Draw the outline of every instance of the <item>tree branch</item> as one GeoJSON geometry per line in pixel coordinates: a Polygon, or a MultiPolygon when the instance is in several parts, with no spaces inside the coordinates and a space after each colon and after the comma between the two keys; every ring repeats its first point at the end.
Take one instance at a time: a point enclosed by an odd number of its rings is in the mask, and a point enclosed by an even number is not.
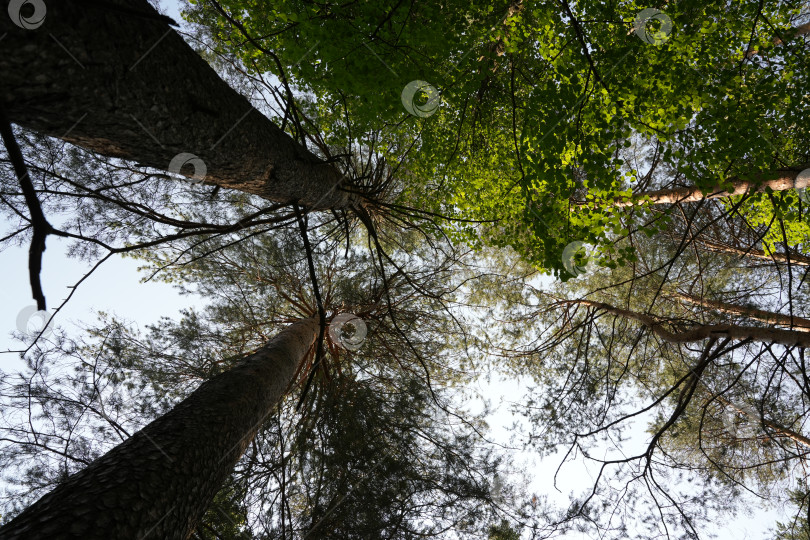
{"type": "Polygon", "coordinates": [[[42,289],[40,278],[42,263],[42,254],[45,250],[45,243],[47,235],[56,232],[45,217],[29,174],[21,151],[14,135],[12,127],[2,106],[0,104],[0,132],[28,207],[33,231],[31,243],[29,250],[29,276],[33,297],[36,301],[38,310],[46,310],[46,301],[42,289]]]}

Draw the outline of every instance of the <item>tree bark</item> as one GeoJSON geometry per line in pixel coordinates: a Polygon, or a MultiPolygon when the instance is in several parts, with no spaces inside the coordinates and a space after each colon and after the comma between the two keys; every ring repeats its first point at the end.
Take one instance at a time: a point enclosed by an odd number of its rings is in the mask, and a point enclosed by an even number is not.
{"type": "Polygon", "coordinates": [[[284,329],[261,349],[239,362],[236,366],[206,382],[171,410],[67,480],[24,511],[0,530],[2,540],[43,539],[185,539],[190,536],[202,515],[267,416],[271,413],[290,385],[299,364],[314,342],[318,332],[317,320],[313,318],[300,321],[284,329]]]}
{"type": "Polygon", "coordinates": [[[705,339],[725,337],[735,340],[748,340],[789,346],[810,347],[810,333],[801,331],[728,324],[706,325],[697,325],[689,330],[673,332],[663,327],[666,322],[649,315],[615,307],[605,303],[581,299],[576,300],[561,301],[565,304],[577,304],[593,307],[624,318],[635,320],[648,328],[655,334],[666,341],[673,343],[684,343],[700,341],[705,339]]]}
{"type": "MultiPolygon", "coordinates": [[[[204,182],[257,195],[281,203],[297,202],[311,209],[351,207],[356,197],[337,188],[343,175],[302,146],[254,108],[248,100],[229,87],[203,59],[166,23],[146,0],[72,0],[46,3],[47,13],[43,25],[33,29],[19,28],[5,12],[0,18],[0,100],[12,123],[64,140],[103,155],[135,161],[142,165],[166,171],[174,158],[183,152],[198,157],[206,167],[204,182]]],[[[203,174],[190,164],[181,169],[181,174],[199,179],[203,174]]]]}
{"type": "Polygon", "coordinates": [[[799,175],[807,168],[791,168],[789,169],[780,169],[766,173],[755,175],[752,179],[746,180],[735,178],[731,180],[732,188],[728,190],[718,186],[704,193],[703,191],[696,187],[688,187],[658,190],[633,194],[632,199],[625,201],[616,201],[613,206],[622,207],[632,206],[643,204],[648,198],[652,204],[669,204],[695,202],[706,199],[712,199],[737,195],[741,195],[751,192],[762,192],[769,188],[775,191],[782,191],[790,189],[804,189],[810,184],[810,174],[799,175]]]}
{"type": "Polygon", "coordinates": [[[772,324],[790,327],[797,331],[806,332],[810,332],[810,319],[795,316],[791,316],[760,309],[722,302],[679,293],[672,293],[670,296],[689,303],[711,309],[719,312],[743,316],[747,318],[768,324],[772,324]]]}
{"type": "MultiPolygon", "coordinates": [[[[711,251],[733,254],[742,257],[749,257],[788,264],[788,255],[781,253],[775,253],[769,254],[762,250],[753,248],[745,249],[739,248],[724,244],[713,242],[706,240],[699,240],[697,241],[711,251]]],[[[790,263],[801,266],[810,266],[810,257],[797,253],[790,252],[789,257],[790,263]]]]}

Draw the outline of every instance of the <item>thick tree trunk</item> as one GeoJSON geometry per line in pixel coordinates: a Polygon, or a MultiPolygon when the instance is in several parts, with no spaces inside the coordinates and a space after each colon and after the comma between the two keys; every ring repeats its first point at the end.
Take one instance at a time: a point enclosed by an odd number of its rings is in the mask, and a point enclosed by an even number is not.
{"type": "MultiPolygon", "coordinates": [[[[298,202],[310,208],[342,208],[352,204],[354,197],[336,187],[342,175],[287,135],[234,90],[163,20],[146,0],[48,1],[44,23],[35,29],[20,29],[4,11],[0,19],[0,101],[12,122],[33,130],[54,136],[104,155],[132,160],[165,171],[176,156],[184,153],[196,155],[206,167],[204,182],[252,193],[281,203],[298,202]]],[[[181,169],[182,174],[199,179],[203,172],[190,164],[181,169]]]]}
{"type": "Polygon", "coordinates": [[[605,303],[581,299],[560,302],[564,304],[577,304],[593,307],[621,317],[634,320],[644,325],[661,338],[672,343],[684,343],[700,341],[705,339],[726,337],[735,340],[747,340],[777,344],[788,346],[810,347],[810,333],[801,331],[749,326],[728,324],[706,325],[696,325],[693,329],[677,332],[670,331],[663,327],[666,322],[645,314],[615,307],[605,303]]]}
{"type": "Polygon", "coordinates": [[[781,253],[775,253],[769,254],[762,250],[751,248],[744,249],[728,245],[706,240],[698,240],[699,243],[711,251],[733,254],[742,257],[748,257],[788,264],[788,258],[791,264],[802,266],[810,266],[810,257],[797,253],[791,251],[788,255],[781,253]]]}
{"type": "Polygon", "coordinates": [[[313,318],[300,321],[286,328],[260,350],[246,358],[233,368],[204,383],[194,392],[170,411],[76,474],[31,506],[0,530],[2,540],[31,539],[184,539],[189,537],[203,513],[266,417],[270,414],[291,383],[297,367],[317,337],[318,322],[313,318]]]}
{"type": "Polygon", "coordinates": [[[775,191],[782,191],[790,189],[804,189],[810,184],[810,174],[799,175],[807,168],[802,168],[781,169],[758,175],[749,180],[735,179],[731,180],[732,188],[728,190],[718,187],[705,192],[695,187],[689,187],[658,190],[633,194],[633,199],[626,201],[618,201],[613,204],[619,207],[632,206],[642,204],[642,198],[649,198],[653,204],[669,204],[695,202],[705,199],[711,199],[744,194],[750,192],[761,192],[769,188],[775,191]]]}
{"type": "Polygon", "coordinates": [[[802,332],[810,332],[810,319],[795,316],[791,316],[750,307],[727,303],[694,296],[677,293],[672,293],[672,297],[692,304],[701,306],[716,311],[724,313],[738,315],[764,323],[789,327],[802,332]]]}

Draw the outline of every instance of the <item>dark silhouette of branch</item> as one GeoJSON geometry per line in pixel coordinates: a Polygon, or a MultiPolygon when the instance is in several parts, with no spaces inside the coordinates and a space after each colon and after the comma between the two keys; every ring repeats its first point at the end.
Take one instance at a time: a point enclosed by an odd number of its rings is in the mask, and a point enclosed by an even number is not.
{"type": "Polygon", "coordinates": [[[38,310],[46,310],[46,301],[42,289],[40,275],[42,264],[42,254],[45,250],[45,242],[48,235],[57,233],[45,217],[29,174],[21,151],[14,135],[13,130],[4,109],[0,106],[0,133],[9,156],[29,210],[33,233],[29,253],[29,276],[33,297],[36,301],[38,310]]]}
{"type": "Polygon", "coordinates": [[[296,409],[300,408],[307,394],[315,374],[320,364],[323,354],[323,343],[325,335],[326,323],[326,318],[312,256],[312,249],[308,237],[306,216],[302,214],[298,205],[294,204],[293,206],[295,213],[301,232],[308,264],[309,272],[318,309],[320,329],[316,345],[316,349],[315,358],[304,389],[296,407],[296,409]]]}
{"type": "Polygon", "coordinates": [[[584,38],[583,32],[579,22],[574,15],[567,1],[562,1],[561,3],[571,21],[572,25],[582,49],[583,53],[587,60],[594,75],[596,80],[609,92],[610,91],[606,84],[598,73],[597,69],[588,49],[587,44],[584,38]]]}

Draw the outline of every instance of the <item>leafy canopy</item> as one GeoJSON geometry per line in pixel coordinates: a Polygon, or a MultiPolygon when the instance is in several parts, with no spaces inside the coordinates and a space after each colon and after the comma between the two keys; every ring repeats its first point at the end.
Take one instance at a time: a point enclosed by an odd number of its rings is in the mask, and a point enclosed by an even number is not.
{"type": "Polygon", "coordinates": [[[567,278],[562,261],[565,247],[575,240],[599,246],[601,264],[612,266],[634,260],[632,247],[616,247],[615,241],[636,229],[655,235],[666,221],[649,222],[642,188],[667,187],[673,180],[707,190],[775,168],[807,161],[806,99],[808,52],[792,35],[802,3],[767,1],[708,2],[693,0],[650,7],[647,3],[586,0],[578,2],[394,2],[311,3],[295,0],[267,2],[223,0],[218,11],[208,2],[195,3],[186,16],[211,27],[219,51],[237,56],[252,73],[274,73],[302,92],[302,107],[336,147],[359,141],[372,130],[382,131],[394,150],[385,156],[387,164],[408,177],[399,198],[413,206],[450,217],[482,221],[483,225],[447,221],[446,232],[473,245],[511,246],[537,267],[567,278]],[[655,149],[649,163],[630,159],[630,148],[642,144],[655,149]],[[614,202],[632,198],[643,207],[631,216],[614,202]],[[652,163],[667,167],[667,178],[645,177],[652,163]],[[411,94],[404,92],[415,80],[431,84],[411,94]],[[412,98],[418,110],[411,115],[402,104],[412,98]]]}

